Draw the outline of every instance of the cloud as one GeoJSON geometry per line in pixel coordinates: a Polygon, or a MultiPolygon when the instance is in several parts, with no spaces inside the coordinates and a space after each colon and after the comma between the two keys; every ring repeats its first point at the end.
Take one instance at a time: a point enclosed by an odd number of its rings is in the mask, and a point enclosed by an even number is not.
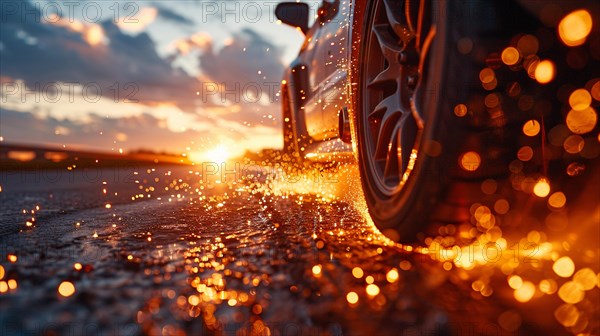
{"type": "Polygon", "coordinates": [[[194,21],[172,10],[161,5],[157,5],[156,8],[158,12],[159,17],[163,19],[180,25],[187,26],[192,26],[194,25],[194,21]]]}
{"type": "Polygon", "coordinates": [[[126,31],[132,33],[138,33],[142,31],[149,25],[154,22],[159,12],[158,8],[148,7],[143,7],[131,18],[127,18],[119,19],[117,24],[121,30],[126,31]]]}
{"type": "Polygon", "coordinates": [[[280,115],[280,109],[278,93],[281,79],[283,75],[284,66],[281,60],[282,50],[252,30],[245,28],[242,32],[234,33],[221,49],[216,50],[209,36],[203,33],[197,33],[188,39],[184,40],[185,50],[200,49],[199,61],[200,75],[200,100],[205,104],[221,105],[230,106],[229,111],[234,112],[221,117],[233,121],[238,121],[245,125],[252,125],[263,124],[268,127],[279,127],[269,116],[280,115]]]}
{"type": "Polygon", "coordinates": [[[245,149],[257,150],[261,148],[278,146],[279,133],[270,127],[258,126],[251,128],[243,127],[239,123],[222,120],[218,120],[213,124],[209,121],[202,127],[181,132],[174,132],[169,128],[167,118],[158,118],[148,113],[118,118],[108,118],[92,114],[85,121],[55,118],[51,116],[0,108],[0,134],[8,144],[12,142],[57,146],[68,145],[72,147],[100,150],[104,151],[121,148],[126,150],[141,149],[149,149],[154,151],[183,152],[188,146],[195,150],[206,150],[218,144],[228,144],[237,155],[245,149]]]}
{"type": "Polygon", "coordinates": [[[204,32],[197,32],[189,37],[179,40],[174,43],[176,50],[179,55],[187,55],[190,51],[198,49],[202,51],[208,51],[212,52],[213,45],[212,38],[208,33],[204,32]]]}
{"type": "Polygon", "coordinates": [[[107,44],[108,40],[105,35],[104,31],[100,25],[93,23],[87,23],[73,18],[69,20],[54,13],[43,19],[46,24],[49,24],[65,28],[73,32],[81,34],[81,36],[89,45],[94,46],[101,44],[107,44]]]}
{"type": "MultiPolygon", "coordinates": [[[[52,105],[53,111],[40,118],[39,107],[31,107],[30,111],[1,109],[2,133],[5,138],[36,143],[77,144],[105,150],[114,147],[115,138],[128,139],[124,146],[164,149],[181,148],[191,141],[224,141],[229,138],[246,148],[272,147],[280,135],[278,118],[279,106],[276,94],[284,67],[281,61],[282,50],[249,28],[233,34],[223,47],[217,48],[210,34],[201,32],[179,41],[197,52],[187,56],[197,58],[199,65],[199,76],[193,76],[174,66],[174,62],[185,53],[183,49],[178,49],[178,54],[163,58],[157,52],[156,44],[148,34],[143,32],[133,35],[126,33],[111,21],[97,23],[67,22],[58,18],[54,23],[44,22],[30,14],[24,19],[20,16],[1,13],[8,6],[0,6],[2,25],[0,32],[0,66],[3,80],[24,81],[28,88],[43,87],[45,83],[73,83],[85,86],[91,83],[100,85],[105,100],[132,96],[148,112],[132,115],[122,115],[116,109],[113,114],[98,109],[101,105],[80,106],[73,103],[70,110],[80,115],[91,116],[84,119],[60,116],[59,110],[69,110],[62,102],[52,105]],[[186,125],[189,117],[201,126],[176,132],[161,112],[161,106],[175,105],[178,111],[188,112],[186,118],[178,118],[186,125]],[[208,100],[197,94],[206,83],[217,84],[219,90],[208,100]]],[[[183,22],[177,15],[157,6],[156,15],[183,22]]],[[[36,12],[36,8],[27,1],[16,1],[23,11],[36,12]]],[[[156,19],[150,11],[146,25],[156,19]]]]}
{"type": "Polygon", "coordinates": [[[280,81],[282,77],[284,66],[281,61],[282,51],[280,48],[274,45],[255,32],[249,29],[244,30],[233,35],[233,36],[224,47],[217,52],[215,52],[210,44],[199,58],[201,71],[207,80],[223,83],[233,87],[237,84],[257,83],[263,85],[280,81]]]}
{"type": "Polygon", "coordinates": [[[91,120],[84,122],[65,119],[58,119],[47,116],[43,117],[30,112],[21,112],[0,108],[0,117],[3,125],[10,125],[10,127],[3,126],[0,131],[5,141],[37,144],[41,143],[58,146],[75,144],[79,147],[82,147],[106,151],[112,148],[124,148],[133,149],[140,148],[151,149],[155,151],[170,151],[183,150],[192,140],[201,141],[208,138],[202,132],[191,130],[177,133],[170,130],[166,124],[166,120],[157,118],[147,113],[139,115],[120,118],[106,118],[93,114],[91,120]],[[23,136],[23,132],[27,134],[26,140],[23,136]]]}
{"type": "MultiPolygon", "coordinates": [[[[156,51],[156,45],[149,35],[143,32],[136,35],[125,34],[120,27],[109,21],[97,24],[54,18],[52,23],[34,19],[32,15],[26,19],[6,14],[7,19],[0,30],[0,64],[3,76],[24,80],[29,88],[57,82],[85,84],[93,83],[99,85],[107,98],[117,97],[127,97],[134,93],[134,98],[142,104],[153,105],[167,102],[175,104],[187,112],[194,112],[197,106],[208,105],[228,105],[227,99],[206,100],[196,96],[196,92],[209,88],[206,83],[218,85],[221,92],[231,90],[235,93],[222,95],[235,103],[250,105],[257,103],[265,105],[276,102],[277,85],[283,73],[283,65],[281,61],[282,50],[249,28],[233,34],[224,47],[216,50],[210,35],[204,32],[197,33],[176,43],[180,56],[192,49],[200,50],[199,63],[200,77],[196,78],[173,66],[174,57],[163,58],[156,51]]],[[[36,7],[25,1],[21,5],[25,7],[24,11],[37,11],[36,7]]],[[[255,108],[247,106],[243,110],[255,108]]]]}
{"type": "MultiPolygon", "coordinates": [[[[36,83],[67,82],[84,84],[94,82],[103,88],[114,88],[117,82],[122,95],[127,95],[125,86],[131,83],[137,90],[136,97],[143,104],[153,104],[163,102],[174,102],[184,109],[190,111],[194,108],[195,92],[199,84],[196,78],[190,76],[181,70],[173,68],[168,60],[163,59],[157,54],[154,42],[145,32],[132,36],[123,33],[116,25],[109,21],[85,28],[80,31],[71,27],[45,23],[29,15],[24,19],[15,15],[6,15],[7,19],[0,30],[0,64],[4,76],[23,80],[32,88],[36,83]],[[95,31],[96,38],[106,38],[107,43],[90,43],[87,35],[90,30],[95,31]]],[[[28,11],[38,11],[35,7],[25,1],[20,4],[28,11]]],[[[115,95],[106,89],[102,93],[115,95]]]]}
{"type": "MultiPolygon", "coordinates": [[[[224,41],[224,46],[216,51],[212,38],[208,33],[201,31],[183,39],[173,42],[177,55],[171,56],[172,60],[181,55],[186,55],[193,51],[199,51],[199,69],[201,73],[200,77],[201,81],[223,84],[224,89],[233,88],[239,85],[243,86],[247,84],[254,83],[266,86],[279,82],[282,78],[284,67],[281,48],[271,43],[251,29],[245,28],[244,30],[234,33],[232,37],[224,41]]],[[[264,90],[270,96],[275,96],[275,91],[264,90]]]]}

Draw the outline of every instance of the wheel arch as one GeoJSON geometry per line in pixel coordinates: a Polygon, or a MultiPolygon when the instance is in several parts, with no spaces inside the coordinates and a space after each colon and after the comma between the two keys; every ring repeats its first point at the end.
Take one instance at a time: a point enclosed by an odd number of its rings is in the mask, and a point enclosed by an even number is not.
{"type": "Polygon", "coordinates": [[[285,116],[289,117],[293,133],[294,151],[300,155],[300,149],[305,141],[308,141],[310,138],[306,129],[306,124],[304,116],[301,112],[305,95],[308,91],[308,71],[306,66],[299,57],[292,62],[284,75],[281,87],[282,102],[284,125],[285,128],[285,116]],[[289,100],[289,104],[287,114],[285,105],[285,94],[289,100]]]}

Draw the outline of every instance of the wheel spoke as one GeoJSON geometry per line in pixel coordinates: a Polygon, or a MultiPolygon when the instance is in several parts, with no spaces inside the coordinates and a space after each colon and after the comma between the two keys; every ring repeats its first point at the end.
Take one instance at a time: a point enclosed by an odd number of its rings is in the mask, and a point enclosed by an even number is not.
{"type": "Polygon", "coordinates": [[[436,31],[429,14],[430,6],[429,0],[381,0],[376,6],[376,13],[370,28],[369,51],[366,60],[367,73],[364,85],[367,103],[363,117],[369,127],[368,156],[383,192],[390,195],[396,192],[411,171],[416,159],[416,150],[420,136],[424,128],[424,116],[421,115],[424,89],[422,82],[426,80],[427,54],[436,31]]]}
{"type": "Polygon", "coordinates": [[[379,47],[385,59],[387,64],[384,70],[377,74],[378,75],[367,84],[369,88],[380,88],[384,85],[397,80],[400,69],[398,62],[398,58],[400,54],[401,50],[396,41],[392,33],[389,32],[387,25],[378,25],[373,27],[372,32],[376,36],[379,47]]]}
{"type": "Polygon", "coordinates": [[[398,45],[397,40],[394,36],[389,30],[387,24],[381,24],[373,27],[373,32],[377,38],[381,51],[386,60],[390,63],[397,63],[398,57],[401,51],[401,47],[398,45]]]}
{"type": "Polygon", "coordinates": [[[385,84],[389,84],[393,82],[397,82],[398,76],[400,70],[398,66],[389,65],[385,70],[380,73],[372,80],[367,84],[369,88],[379,88],[385,84]]]}
{"type": "Polygon", "coordinates": [[[377,135],[377,142],[375,146],[375,151],[373,158],[377,160],[380,160],[385,158],[389,146],[390,140],[397,128],[402,126],[402,119],[405,119],[406,114],[400,105],[400,100],[397,94],[393,94],[383,100],[378,104],[370,115],[373,120],[377,120],[379,123],[379,131],[377,135]]]}
{"type": "Polygon", "coordinates": [[[397,124],[392,133],[388,143],[384,169],[384,178],[390,182],[394,183],[400,178],[400,174],[402,167],[402,148],[401,144],[402,130],[399,124],[397,124]]]}
{"type": "Polygon", "coordinates": [[[408,45],[408,44],[415,36],[413,29],[410,28],[409,23],[406,19],[402,17],[404,11],[402,7],[402,2],[395,0],[384,0],[385,9],[387,16],[388,21],[396,35],[400,38],[404,45],[408,45]]]}

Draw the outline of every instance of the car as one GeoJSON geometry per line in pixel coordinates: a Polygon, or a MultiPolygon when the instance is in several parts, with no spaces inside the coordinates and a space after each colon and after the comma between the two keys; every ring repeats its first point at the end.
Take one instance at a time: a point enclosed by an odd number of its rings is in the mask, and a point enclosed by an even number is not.
{"type": "MultiPolygon", "coordinates": [[[[543,26],[540,20],[545,7],[544,1],[507,1],[499,2],[465,1],[323,0],[313,23],[309,25],[310,7],[300,2],[279,3],[275,11],[278,19],[305,34],[305,39],[297,57],[286,70],[281,86],[284,152],[290,160],[299,162],[356,160],[369,213],[376,226],[391,239],[403,241],[414,241],[427,223],[461,223],[469,220],[469,206],[484,196],[481,190],[482,182],[491,178],[506,179],[508,175],[507,163],[514,159],[516,150],[522,145],[522,125],[531,117],[519,112],[518,103],[510,91],[511,84],[535,97],[542,97],[539,86],[549,86],[555,70],[551,62],[547,71],[533,71],[542,61],[536,54],[539,37],[528,40],[518,38],[543,26]],[[504,48],[512,45],[520,41],[524,44],[508,50],[513,54],[500,55],[504,48]]],[[[559,1],[563,11],[571,10],[577,4],[559,1]]],[[[557,118],[550,115],[547,122],[557,118]]]]}

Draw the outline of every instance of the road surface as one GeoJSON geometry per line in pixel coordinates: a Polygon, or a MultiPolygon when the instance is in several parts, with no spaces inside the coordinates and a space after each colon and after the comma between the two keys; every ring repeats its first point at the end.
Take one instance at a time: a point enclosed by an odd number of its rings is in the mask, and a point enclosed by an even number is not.
{"type": "MultiPolygon", "coordinates": [[[[372,226],[362,199],[358,175],[353,165],[330,170],[315,169],[298,176],[272,168],[252,166],[239,175],[220,176],[211,165],[187,167],[85,169],[0,173],[0,216],[0,335],[140,335],[477,335],[509,335],[599,333],[599,287],[597,229],[597,201],[582,183],[573,187],[584,198],[569,203],[584,202],[579,211],[548,212],[549,220],[535,211],[518,210],[521,203],[534,210],[536,200],[512,203],[510,213],[503,202],[471,207],[472,227],[446,226],[416,245],[399,245],[388,240],[372,226]],[[553,268],[561,256],[574,260],[579,276],[560,277],[553,268]],[[555,228],[556,218],[569,222],[569,228],[555,228]],[[467,241],[452,238],[466,233],[472,234],[467,241]],[[570,281],[578,285],[560,289],[570,281]]],[[[597,178],[598,174],[587,174],[581,180],[597,178]]]]}

